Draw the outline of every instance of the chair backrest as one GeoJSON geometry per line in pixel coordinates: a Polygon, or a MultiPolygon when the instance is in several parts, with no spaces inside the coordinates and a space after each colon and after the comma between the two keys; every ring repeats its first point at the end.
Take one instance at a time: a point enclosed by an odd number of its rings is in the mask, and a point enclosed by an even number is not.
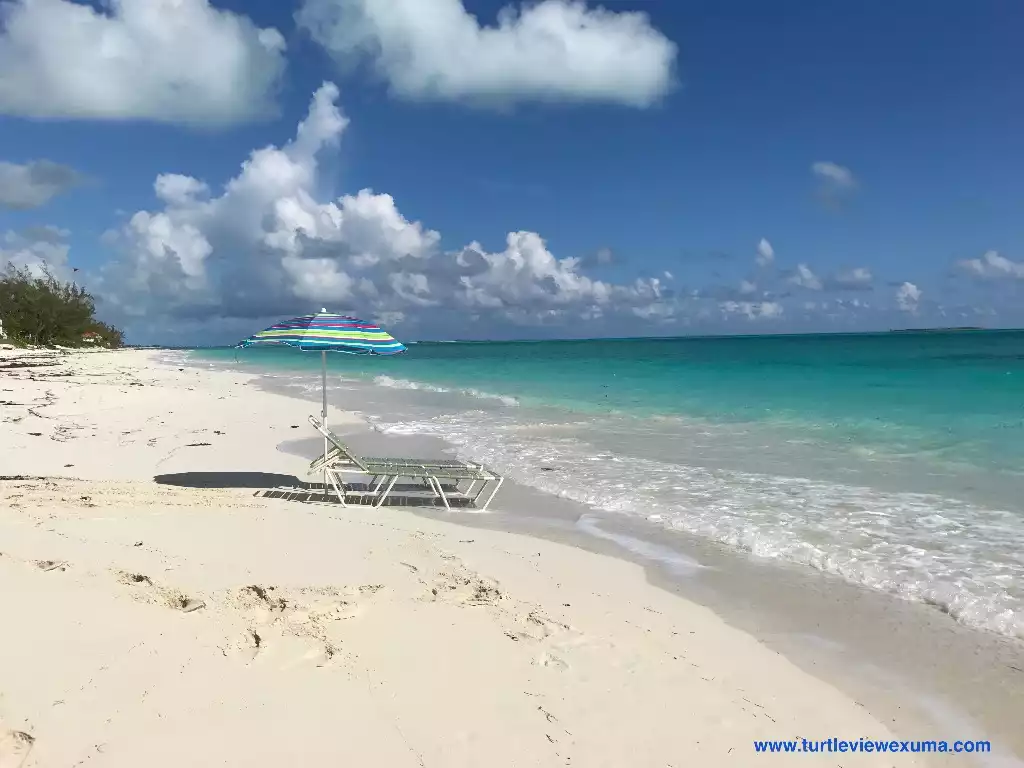
{"type": "Polygon", "coordinates": [[[342,456],[342,452],[336,446],[332,446],[327,452],[311,462],[309,466],[309,472],[314,473],[321,471],[326,467],[334,463],[342,456]]]}
{"type": "Polygon", "coordinates": [[[350,460],[360,469],[364,471],[368,471],[368,467],[362,459],[344,443],[329,429],[313,416],[309,416],[308,420],[342,455],[350,460]]]}

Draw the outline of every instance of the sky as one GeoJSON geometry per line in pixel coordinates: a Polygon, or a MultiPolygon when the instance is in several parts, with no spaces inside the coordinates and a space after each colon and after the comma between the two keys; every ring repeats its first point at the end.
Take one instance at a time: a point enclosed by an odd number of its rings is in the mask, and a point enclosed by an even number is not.
{"type": "Polygon", "coordinates": [[[122,327],[133,344],[228,344],[284,317],[326,309],[375,320],[401,338],[524,338],[864,331],[933,326],[1024,327],[1024,47],[1018,45],[1024,5],[1000,0],[871,2],[780,0],[544,0],[532,3],[459,0],[0,0],[0,262],[77,281],[96,297],[99,316],[122,327]]]}

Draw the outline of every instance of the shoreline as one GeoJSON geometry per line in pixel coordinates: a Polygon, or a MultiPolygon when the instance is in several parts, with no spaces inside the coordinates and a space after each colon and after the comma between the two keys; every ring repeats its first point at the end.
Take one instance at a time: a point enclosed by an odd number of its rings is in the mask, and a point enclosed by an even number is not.
{"type": "MultiPolygon", "coordinates": [[[[466,527],[519,533],[630,561],[643,567],[651,584],[709,609],[807,671],[836,686],[890,723],[907,739],[922,732],[981,731],[1017,753],[990,765],[1024,765],[1024,737],[1017,726],[1024,707],[1024,642],[960,623],[934,606],[906,600],[794,563],[763,559],[687,533],[656,528],[638,520],[598,512],[582,503],[559,498],[507,479],[502,494],[513,494],[513,501],[495,503],[486,515],[454,510],[444,518],[466,527]],[[550,511],[552,503],[560,505],[557,514],[523,517],[504,510],[517,507],[550,511]],[[600,527],[600,533],[585,530],[576,521],[589,519],[600,527]]],[[[348,422],[337,430],[355,449],[369,455],[433,455],[458,452],[457,447],[437,437],[381,434],[368,424],[348,422]]],[[[287,452],[305,455],[315,449],[316,438],[280,446],[287,452]]],[[[269,377],[261,377],[258,386],[302,400],[269,377]]],[[[409,508],[411,514],[428,518],[438,510],[409,508]]]]}
{"type": "MultiPolygon", "coordinates": [[[[238,371],[159,365],[157,352],[70,355],[62,369],[23,369],[0,376],[5,404],[0,445],[1,475],[34,478],[0,480],[0,585],[10,599],[0,645],[0,735],[25,731],[33,739],[26,766],[64,766],[84,759],[101,766],[337,764],[338,760],[373,765],[762,765],[750,740],[842,737],[886,739],[909,725],[794,664],[776,649],[679,590],[664,589],[655,575],[613,551],[612,542],[590,547],[490,528],[503,516],[476,515],[471,535],[460,514],[293,503],[253,495],[302,471],[311,457],[286,454],[303,435],[309,400],[265,391],[258,377],[238,371]]],[[[901,738],[991,738],[994,754],[965,764],[1014,765],[1012,735],[983,722],[984,735],[969,733],[970,725],[937,724],[901,738]]],[[[507,482],[496,508],[562,511],[571,520],[579,509],[507,482]]],[[[354,418],[333,410],[331,425],[394,446],[406,439],[375,434],[354,418]]],[[[849,765],[946,764],[917,754],[901,760],[859,754],[849,765]]]]}
{"type": "MultiPolygon", "coordinates": [[[[837,688],[895,730],[903,738],[922,738],[920,734],[976,732],[1007,749],[1000,758],[977,756],[978,765],[1023,766],[1024,740],[1018,726],[1024,703],[1024,665],[1024,642],[963,625],[930,606],[908,601],[793,564],[764,560],[682,532],[663,531],[636,521],[595,512],[586,506],[508,480],[486,514],[455,510],[442,517],[467,529],[509,532],[563,544],[642,566],[648,583],[690,603],[699,604],[808,673],[837,688]],[[516,513],[518,509],[532,510],[528,517],[516,513]]],[[[370,455],[438,455],[456,450],[436,437],[379,434],[366,425],[349,422],[335,430],[354,450],[370,455]]],[[[282,450],[295,455],[308,454],[316,438],[282,444],[282,450]]],[[[408,508],[410,514],[426,519],[438,516],[439,509],[408,508]]]]}
{"type": "MultiPolygon", "coordinates": [[[[870,587],[935,605],[967,624],[1024,640],[1024,513],[1020,493],[1022,478],[1014,458],[1021,448],[1017,418],[989,423],[981,411],[1018,407],[1007,399],[1013,376],[999,376],[991,383],[997,401],[986,406],[984,396],[960,411],[948,398],[927,400],[902,423],[895,412],[877,413],[858,432],[854,392],[874,392],[874,385],[836,393],[833,413],[824,389],[815,397],[809,390],[806,411],[763,412],[756,397],[749,411],[730,413],[726,407],[736,394],[727,387],[721,399],[708,391],[700,374],[677,407],[665,400],[668,390],[652,378],[650,396],[642,390],[643,378],[606,384],[555,366],[549,395],[540,361],[555,353],[554,348],[511,358],[500,371],[487,369],[486,361],[501,351],[427,352],[421,360],[373,365],[331,363],[339,405],[352,407],[386,433],[435,435],[531,486],[606,510],[647,519],[659,527],[690,532],[768,557],[804,564],[870,587]],[[939,421],[923,418],[938,406],[954,409],[955,425],[929,432],[939,421]],[[620,388],[620,401],[601,406],[602,390],[620,388]],[[636,480],[623,483],[617,478],[627,466],[636,480]],[[579,403],[565,398],[574,388],[579,390],[579,403]]],[[[309,387],[307,358],[268,349],[234,361],[239,368],[265,372],[285,387],[309,387]]],[[[898,375],[880,399],[900,401],[898,375]]],[[[195,359],[224,362],[224,355],[196,353],[195,359]]],[[[783,377],[760,388],[772,392],[788,379],[783,377]]]]}

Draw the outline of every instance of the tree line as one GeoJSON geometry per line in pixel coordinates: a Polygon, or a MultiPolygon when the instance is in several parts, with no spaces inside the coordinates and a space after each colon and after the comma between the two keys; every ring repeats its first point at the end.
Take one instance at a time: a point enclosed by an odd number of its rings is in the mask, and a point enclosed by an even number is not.
{"type": "Polygon", "coordinates": [[[90,332],[100,336],[96,344],[114,348],[123,346],[123,335],[120,330],[95,318],[95,301],[86,289],[72,282],[62,282],[46,270],[42,276],[34,274],[26,268],[19,269],[9,263],[0,274],[0,322],[10,342],[42,346],[84,346],[83,336],[90,332]]]}

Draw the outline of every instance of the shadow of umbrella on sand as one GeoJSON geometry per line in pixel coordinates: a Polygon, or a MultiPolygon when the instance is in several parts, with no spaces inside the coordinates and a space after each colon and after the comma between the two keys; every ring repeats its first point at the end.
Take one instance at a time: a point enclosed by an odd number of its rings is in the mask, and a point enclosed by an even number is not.
{"type": "Polygon", "coordinates": [[[280,487],[293,487],[302,488],[305,484],[293,475],[257,472],[208,471],[210,472],[188,472],[158,475],[153,478],[157,484],[188,488],[209,489],[272,489],[280,487]]]}

